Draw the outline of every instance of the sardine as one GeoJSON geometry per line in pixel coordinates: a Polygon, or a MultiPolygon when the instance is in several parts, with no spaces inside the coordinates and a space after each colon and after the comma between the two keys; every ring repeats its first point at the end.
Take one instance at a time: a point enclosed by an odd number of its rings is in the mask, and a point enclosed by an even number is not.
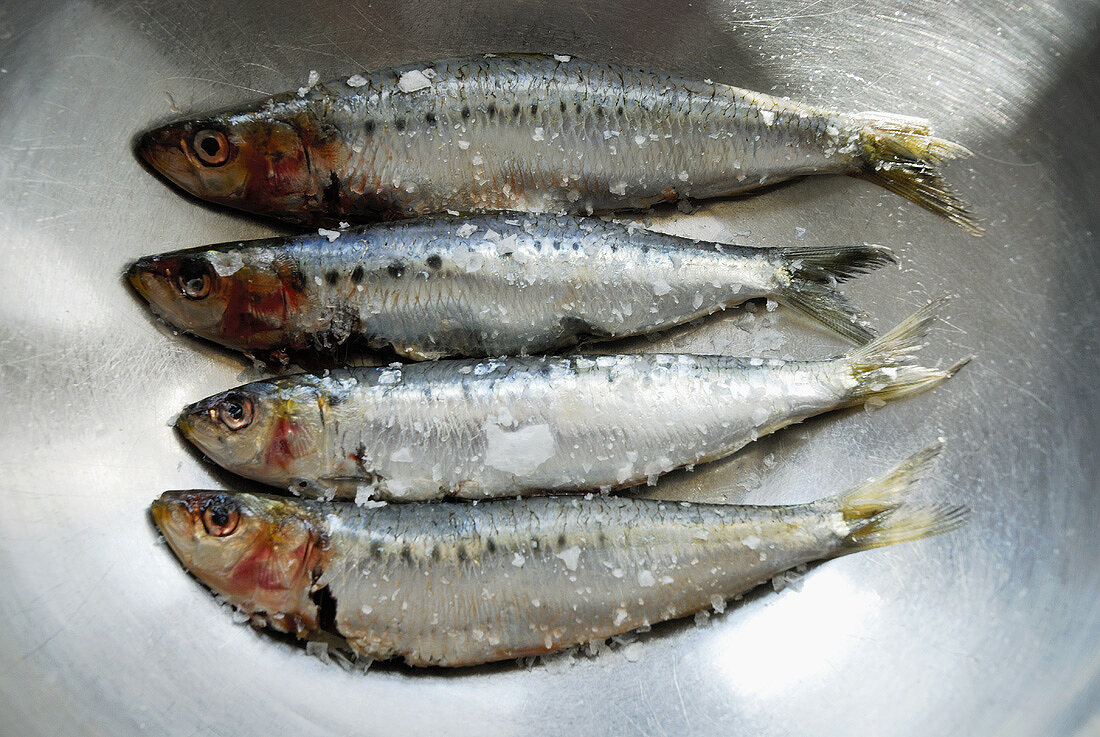
{"type": "Polygon", "coordinates": [[[906,490],[939,450],[932,447],[918,453],[887,474],[836,497],[798,505],[768,507],[677,503],[599,495],[591,500],[563,497],[493,501],[475,505],[426,503],[372,506],[215,491],[167,492],[151,505],[154,519],[178,558],[199,580],[260,623],[302,637],[339,636],[359,655],[374,659],[401,658],[411,666],[464,666],[503,659],[545,654],[712,608],[797,565],[944,533],[966,523],[966,507],[907,501],[906,490]]]}
{"type": "Polygon", "coordinates": [[[690,355],[623,355],[457,360],[330,371],[323,376],[300,374],[253,382],[186,407],[176,423],[184,435],[215,462],[240,475],[307,495],[359,495],[405,501],[458,497],[471,499],[622,488],[652,480],[673,469],[724,457],[763,435],[822,412],[866,402],[896,398],[933,387],[954,374],[962,364],[943,370],[906,364],[934,317],[934,302],[879,339],[838,358],[820,362],[690,355]]]}
{"type": "Polygon", "coordinates": [[[328,350],[354,340],[373,348],[392,347],[398,354],[417,360],[450,356],[500,356],[546,352],[589,338],[609,339],[651,332],[689,321],[750,299],[769,297],[798,309],[855,342],[864,343],[874,337],[857,311],[831,285],[895,260],[887,248],[873,245],[757,249],[694,241],[593,219],[540,215],[514,216],[496,214],[468,219],[432,219],[359,228],[330,237],[315,235],[220,244],[139,259],[128,271],[129,280],[158,313],[183,330],[243,351],[302,349],[328,350]]]}
{"type": "Polygon", "coordinates": [[[175,122],[144,134],[137,143],[138,154],[173,183],[195,196],[248,211],[304,223],[366,222],[450,211],[468,213],[502,210],[581,213],[643,208],[659,202],[729,196],[802,175],[844,174],[872,181],[974,233],[981,231],[965,204],[948,188],[937,167],[943,160],[970,154],[963,146],[934,136],[926,120],[887,114],[833,112],[735,87],[607,64],[540,56],[509,55],[408,65],[301,88],[235,111],[175,122]]]}

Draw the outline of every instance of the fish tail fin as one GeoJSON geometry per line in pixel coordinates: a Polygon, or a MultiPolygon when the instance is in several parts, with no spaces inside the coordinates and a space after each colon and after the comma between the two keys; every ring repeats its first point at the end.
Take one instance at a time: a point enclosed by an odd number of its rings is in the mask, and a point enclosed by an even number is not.
{"type": "Polygon", "coordinates": [[[973,235],[981,235],[984,231],[966,204],[947,184],[937,166],[945,160],[972,156],[971,152],[960,144],[933,136],[928,122],[924,119],[873,112],[865,112],[854,116],[860,126],[860,137],[866,163],[864,170],[856,175],[896,193],[957,225],[973,235]]]}
{"type": "Polygon", "coordinates": [[[829,247],[795,247],[778,249],[789,279],[776,293],[777,300],[801,312],[855,343],[864,344],[873,339],[874,333],[866,323],[864,314],[834,288],[837,283],[897,261],[892,252],[887,247],[871,244],[857,244],[829,247]]]}
{"type": "Polygon", "coordinates": [[[867,481],[838,498],[842,516],[850,531],[844,539],[843,554],[939,535],[961,527],[968,521],[970,510],[965,506],[942,503],[914,503],[905,499],[909,489],[932,464],[945,445],[940,441],[917,452],[885,474],[867,481]]]}
{"type": "Polygon", "coordinates": [[[908,365],[916,351],[923,347],[922,340],[947,299],[941,298],[929,303],[904,320],[892,330],[871,342],[848,353],[844,359],[857,385],[850,390],[850,404],[858,404],[873,398],[887,400],[924,391],[941,383],[957,373],[973,357],[968,357],[945,369],[908,365]]]}

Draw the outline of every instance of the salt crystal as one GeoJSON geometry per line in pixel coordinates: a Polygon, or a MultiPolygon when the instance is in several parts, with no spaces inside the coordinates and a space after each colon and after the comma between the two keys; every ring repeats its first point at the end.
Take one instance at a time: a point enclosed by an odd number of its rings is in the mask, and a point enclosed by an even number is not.
{"type": "Polygon", "coordinates": [[[396,462],[402,462],[409,463],[414,462],[414,458],[411,449],[408,447],[404,447],[391,454],[390,460],[396,462]]]}
{"type": "Polygon", "coordinates": [[[514,553],[511,563],[514,566],[518,568],[523,566],[525,562],[525,558],[522,554],[518,553],[514,553]]]}
{"type": "Polygon", "coordinates": [[[662,296],[672,291],[671,285],[663,279],[659,278],[653,282],[653,294],[656,296],[662,296]]]}
{"type": "Polygon", "coordinates": [[[628,617],[628,613],[625,609],[619,608],[616,612],[613,622],[614,625],[617,626],[621,625],[628,617]]]}
{"type": "Polygon", "coordinates": [[[716,594],[710,597],[710,602],[715,612],[722,613],[725,611],[726,605],[724,598],[716,594]]]}
{"type": "Polygon", "coordinates": [[[549,426],[545,424],[527,426],[513,431],[505,430],[494,424],[487,426],[486,436],[487,446],[485,461],[486,465],[506,472],[520,475],[532,472],[553,455],[555,451],[555,442],[549,426]]]}
{"type": "Polygon", "coordinates": [[[398,88],[403,92],[408,93],[413,92],[427,88],[431,86],[431,82],[428,76],[422,70],[410,70],[402,74],[398,81],[398,88]]]}
{"type": "Polygon", "coordinates": [[[689,174],[686,170],[682,170],[678,175],[678,180],[687,182],[689,178],[689,174]]]}
{"type": "Polygon", "coordinates": [[[462,150],[468,150],[470,146],[470,142],[465,140],[458,140],[457,143],[458,147],[462,150]]]}
{"type": "Polygon", "coordinates": [[[346,83],[349,87],[358,88],[366,85],[368,80],[363,75],[355,74],[347,79],[346,83]]]}
{"type": "Polygon", "coordinates": [[[320,80],[320,74],[315,70],[310,70],[307,80],[307,85],[303,87],[298,88],[297,93],[297,97],[304,97],[320,80]]]}
{"type": "Polygon", "coordinates": [[[765,124],[769,126],[773,124],[776,116],[775,112],[771,110],[761,110],[760,113],[761,117],[765,124]]]}
{"type": "Polygon", "coordinates": [[[580,552],[581,552],[579,546],[572,546],[555,555],[555,556],[564,562],[568,570],[573,571],[577,569],[580,552]]]}
{"type": "Polygon", "coordinates": [[[315,657],[327,664],[331,664],[332,661],[328,653],[328,644],[323,642],[310,641],[306,643],[306,653],[311,656],[315,657]]]}
{"type": "Polygon", "coordinates": [[[477,226],[470,223],[465,223],[456,229],[456,235],[463,238],[468,237],[478,230],[477,226]]]}
{"type": "Polygon", "coordinates": [[[763,407],[756,407],[752,413],[752,421],[755,425],[759,426],[768,418],[769,414],[768,410],[763,407]]]}
{"type": "Polygon", "coordinates": [[[653,587],[656,583],[655,577],[650,570],[643,570],[638,573],[637,579],[640,586],[645,587],[653,587]]]}
{"type": "Polygon", "coordinates": [[[615,195],[622,196],[626,194],[627,186],[626,181],[622,181],[611,184],[609,187],[609,192],[615,195]]]}
{"type": "Polygon", "coordinates": [[[207,258],[217,275],[224,277],[229,276],[235,273],[242,268],[244,264],[242,256],[236,251],[225,252],[211,251],[207,253],[207,258]]]}
{"type": "Polygon", "coordinates": [[[553,58],[559,62],[567,62],[572,58],[568,55],[563,55],[555,54],[553,58]]]}
{"type": "Polygon", "coordinates": [[[336,230],[331,230],[323,228],[318,228],[318,234],[327,238],[330,243],[336,241],[340,236],[340,232],[336,230]]]}
{"type": "Polygon", "coordinates": [[[694,296],[692,301],[693,309],[698,310],[701,306],[703,302],[703,297],[700,292],[696,292],[694,296]]]}
{"type": "Polygon", "coordinates": [[[637,146],[642,146],[647,140],[645,136],[639,134],[634,137],[634,141],[637,146]]]}
{"type": "Polygon", "coordinates": [[[742,543],[748,548],[752,550],[756,550],[759,546],[762,541],[758,536],[754,535],[749,535],[743,539],[742,543]]]}
{"type": "Polygon", "coordinates": [[[532,135],[532,139],[535,141],[545,141],[545,131],[543,127],[536,127],[532,135]]]}
{"type": "Polygon", "coordinates": [[[701,610],[694,615],[694,622],[696,627],[703,627],[707,625],[711,616],[709,611],[701,610]]]}
{"type": "Polygon", "coordinates": [[[642,658],[643,646],[641,642],[632,642],[622,649],[624,656],[628,662],[637,662],[642,658]]]}

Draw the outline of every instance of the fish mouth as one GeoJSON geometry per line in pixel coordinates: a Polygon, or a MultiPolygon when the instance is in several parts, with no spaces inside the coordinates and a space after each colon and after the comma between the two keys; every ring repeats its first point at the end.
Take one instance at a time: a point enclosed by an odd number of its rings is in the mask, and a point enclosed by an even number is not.
{"type": "Polygon", "coordinates": [[[181,544],[191,533],[192,521],[190,508],[186,500],[179,497],[180,492],[165,492],[151,504],[150,510],[155,524],[175,554],[187,564],[189,556],[181,544]]]}
{"type": "Polygon", "coordinates": [[[153,270],[154,262],[153,257],[145,257],[133,262],[124,274],[133,289],[147,301],[150,301],[150,296],[152,291],[150,282],[153,278],[153,270]]]}
{"type": "Polygon", "coordinates": [[[198,173],[187,151],[187,127],[178,125],[168,125],[147,132],[139,136],[134,147],[136,155],[159,174],[188,192],[197,193],[201,185],[198,173]]]}

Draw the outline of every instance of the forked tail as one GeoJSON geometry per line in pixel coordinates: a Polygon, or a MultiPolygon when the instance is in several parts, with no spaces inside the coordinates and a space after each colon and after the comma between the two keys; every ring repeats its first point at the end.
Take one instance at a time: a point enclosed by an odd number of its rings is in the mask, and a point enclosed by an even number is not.
{"type": "Polygon", "coordinates": [[[923,346],[923,340],[938,311],[947,300],[941,298],[926,305],[906,319],[891,331],[871,342],[850,352],[842,359],[847,365],[855,382],[849,394],[851,404],[859,404],[873,398],[888,400],[924,391],[941,383],[956,373],[972,359],[966,358],[945,369],[908,365],[913,359],[913,354],[923,346]]]}
{"type": "Polygon", "coordinates": [[[864,314],[834,288],[835,284],[897,261],[887,247],[871,244],[859,244],[828,247],[797,247],[777,249],[789,279],[775,295],[777,300],[801,312],[855,343],[863,344],[873,339],[875,335],[864,319],[864,314]]]}
{"type": "Polygon", "coordinates": [[[945,160],[970,156],[971,152],[961,145],[932,135],[928,122],[922,119],[874,112],[866,112],[853,116],[861,126],[860,139],[867,166],[858,176],[873,182],[941,216],[974,235],[980,235],[983,230],[964,201],[947,184],[937,166],[945,160]]]}
{"type": "Polygon", "coordinates": [[[946,533],[964,525],[968,520],[970,512],[965,506],[942,503],[916,503],[906,500],[908,489],[931,465],[944,446],[941,441],[916,453],[882,476],[870,480],[841,496],[838,500],[843,518],[850,531],[845,539],[845,545],[840,555],[946,533]]]}

